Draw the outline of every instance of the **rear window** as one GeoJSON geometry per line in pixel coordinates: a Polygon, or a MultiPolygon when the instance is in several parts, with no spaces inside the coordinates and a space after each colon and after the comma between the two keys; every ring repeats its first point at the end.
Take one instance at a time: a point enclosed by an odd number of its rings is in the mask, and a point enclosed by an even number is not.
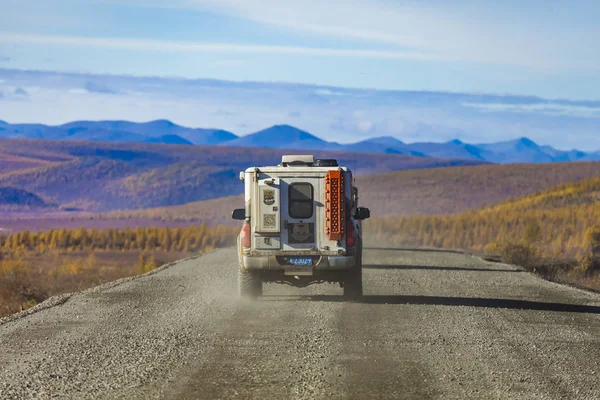
{"type": "Polygon", "coordinates": [[[313,213],[313,186],[308,183],[294,183],[289,186],[289,217],[297,219],[307,219],[312,217],[313,213]]]}

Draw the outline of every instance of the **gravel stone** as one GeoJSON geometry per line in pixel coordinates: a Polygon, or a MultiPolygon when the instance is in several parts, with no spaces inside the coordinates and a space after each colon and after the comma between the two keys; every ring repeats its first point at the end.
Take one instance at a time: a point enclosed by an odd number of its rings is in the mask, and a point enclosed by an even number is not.
{"type": "Polygon", "coordinates": [[[529,399],[600,398],[600,295],[545,281],[514,266],[487,262],[458,252],[443,252],[420,249],[367,249],[364,253],[364,297],[358,302],[344,302],[340,286],[325,284],[299,289],[273,284],[265,284],[264,295],[256,301],[237,299],[235,270],[236,256],[235,249],[221,249],[196,258],[181,261],[140,277],[122,280],[82,292],[53,298],[34,309],[0,320],[0,399],[226,399],[233,398],[350,399],[403,398],[428,399],[529,399]]]}

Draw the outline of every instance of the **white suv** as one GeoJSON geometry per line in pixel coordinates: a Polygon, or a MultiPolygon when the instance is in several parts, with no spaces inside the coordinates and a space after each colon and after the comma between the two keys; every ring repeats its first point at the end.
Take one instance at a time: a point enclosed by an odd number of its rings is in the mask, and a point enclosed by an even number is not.
{"type": "Polygon", "coordinates": [[[238,240],[239,270],[237,279],[240,296],[254,298],[261,295],[263,282],[284,283],[299,287],[304,287],[315,283],[330,282],[339,283],[344,289],[344,296],[354,300],[362,295],[362,237],[360,221],[370,217],[369,209],[358,206],[358,192],[353,184],[352,173],[348,168],[339,166],[336,160],[315,160],[312,155],[304,156],[284,156],[279,166],[251,167],[240,173],[240,179],[245,182],[245,208],[233,210],[233,218],[244,221],[238,240]]]}

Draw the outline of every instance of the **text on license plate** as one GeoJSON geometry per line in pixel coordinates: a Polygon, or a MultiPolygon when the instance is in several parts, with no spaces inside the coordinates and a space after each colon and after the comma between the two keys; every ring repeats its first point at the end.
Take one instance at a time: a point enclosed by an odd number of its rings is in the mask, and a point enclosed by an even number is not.
{"type": "Polygon", "coordinates": [[[292,265],[305,266],[312,265],[312,258],[310,257],[291,257],[287,259],[288,263],[292,265]]]}

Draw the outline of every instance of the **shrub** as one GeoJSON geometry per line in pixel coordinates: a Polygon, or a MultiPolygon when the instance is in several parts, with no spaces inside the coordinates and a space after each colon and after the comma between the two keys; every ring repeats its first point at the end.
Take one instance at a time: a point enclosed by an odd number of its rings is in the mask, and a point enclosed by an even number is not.
{"type": "Polygon", "coordinates": [[[506,241],[497,244],[498,252],[504,263],[512,264],[522,266],[531,269],[535,269],[535,267],[539,258],[539,254],[536,247],[523,241],[524,242],[518,242],[506,241]]]}
{"type": "Polygon", "coordinates": [[[159,264],[154,256],[149,255],[143,252],[141,252],[138,257],[138,262],[135,269],[138,274],[143,274],[151,271],[158,268],[159,264]]]}
{"type": "Polygon", "coordinates": [[[535,220],[531,220],[526,226],[523,234],[523,238],[524,242],[531,245],[536,243],[541,237],[542,232],[540,226],[535,220]]]}
{"type": "Polygon", "coordinates": [[[596,255],[600,256],[600,224],[595,226],[591,227],[586,231],[584,239],[584,245],[587,251],[589,251],[592,255],[596,255]]]}
{"type": "Polygon", "coordinates": [[[584,247],[587,254],[579,258],[579,266],[581,270],[588,274],[592,274],[600,272],[600,226],[597,225],[590,228],[586,231],[584,239],[584,247]]]}
{"type": "Polygon", "coordinates": [[[0,316],[14,312],[23,310],[33,306],[47,298],[47,293],[36,281],[35,273],[32,266],[19,257],[8,257],[0,262],[0,316]]]}

